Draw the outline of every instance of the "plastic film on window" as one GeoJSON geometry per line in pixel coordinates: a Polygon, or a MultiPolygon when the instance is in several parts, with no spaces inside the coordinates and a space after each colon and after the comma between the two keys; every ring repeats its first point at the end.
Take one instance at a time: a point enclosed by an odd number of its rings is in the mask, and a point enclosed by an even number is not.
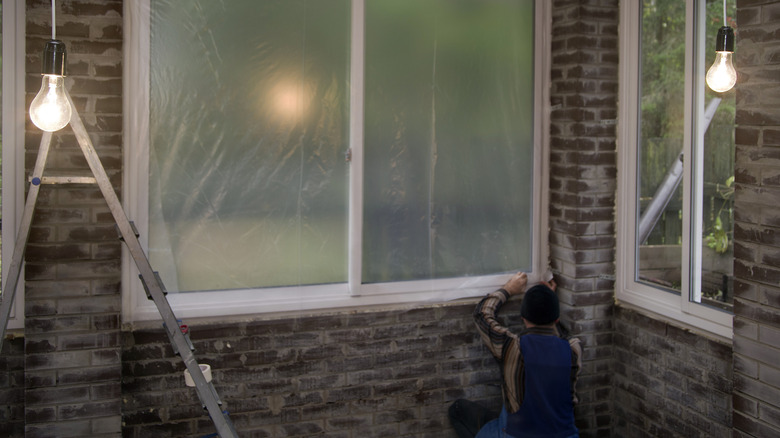
{"type": "Polygon", "coordinates": [[[485,275],[530,267],[533,178],[533,2],[504,1],[498,2],[383,0],[366,2],[365,118],[365,164],[370,176],[365,183],[363,279],[365,283],[485,275]]]}
{"type": "Polygon", "coordinates": [[[452,1],[374,0],[366,2],[363,106],[365,119],[362,163],[347,163],[350,123],[350,4],[350,0],[221,1],[203,0],[154,0],[150,2],[149,155],[149,256],[170,292],[258,289],[343,283],[348,282],[350,165],[364,166],[361,249],[363,284],[378,284],[460,278],[454,289],[471,289],[469,282],[507,272],[533,269],[532,246],[534,135],[533,1],[452,1]]]}
{"type": "Polygon", "coordinates": [[[341,282],[346,280],[347,166],[344,160],[347,137],[347,96],[349,57],[349,2],[344,0],[255,2],[251,1],[218,2],[209,0],[154,0],[151,5],[150,140],[149,174],[150,260],[160,272],[169,291],[217,290],[341,282]]]}

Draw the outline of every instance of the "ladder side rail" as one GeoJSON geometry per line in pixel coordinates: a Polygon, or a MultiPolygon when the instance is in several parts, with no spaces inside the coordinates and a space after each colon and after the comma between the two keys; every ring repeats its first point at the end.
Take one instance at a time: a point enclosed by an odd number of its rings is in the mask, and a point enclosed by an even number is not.
{"type": "Polygon", "coordinates": [[[2,341],[5,337],[5,333],[10,315],[22,269],[24,256],[31,229],[32,220],[40,188],[40,184],[45,166],[52,138],[52,133],[44,131],[42,135],[37,158],[32,174],[32,179],[28,192],[21,220],[11,261],[8,268],[8,275],[0,296],[0,348],[2,348],[2,341]]]}
{"type": "Polygon", "coordinates": [[[140,275],[147,285],[151,296],[163,319],[167,331],[192,377],[198,391],[205,391],[200,395],[219,434],[224,438],[237,436],[232,423],[223,413],[217,399],[209,394],[208,385],[204,376],[182,333],[176,318],[155,276],[150,264],[111,184],[92,144],[85,127],[69,95],[73,112],[70,123],[100,189],[108,205],[133,259],[138,267],[140,275]]]}

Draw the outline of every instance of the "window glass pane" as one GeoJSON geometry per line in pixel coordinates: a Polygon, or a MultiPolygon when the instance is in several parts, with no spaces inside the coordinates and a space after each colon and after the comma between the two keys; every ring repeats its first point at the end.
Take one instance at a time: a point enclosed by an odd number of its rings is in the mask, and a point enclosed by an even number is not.
{"type": "MultiPolygon", "coordinates": [[[[703,236],[701,284],[701,303],[728,309],[733,301],[733,209],[735,140],[734,142],[735,119],[735,93],[734,88],[724,93],[713,92],[703,81],[698,85],[705,93],[705,118],[701,121],[705,127],[703,151],[703,219],[702,230],[703,236]]],[[[723,25],[723,2],[719,0],[708,0],[706,4],[705,69],[709,68],[715,60],[715,42],[718,29],[723,25]]],[[[727,2],[727,25],[737,31],[735,2],[727,2]]]]}
{"type": "Polygon", "coordinates": [[[533,2],[520,0],[487,2],[472,0],[373,0],[366,2],[365,121],[365,157],[363,282],[377,282],[479,275],[531,268],[531,234],[533,170],[533,2]]]}
{"type": "Polygon", "coordinates": [[[295,0],[271,1],[153,0],[151,14],[149,253],[152,266],[159,271],[169,291],[212,290],[339,282],[346,282],[346,259],[348,169],[344,159],[348,138],[349,0],[295,0]]]}
{"type": "Polygon", "coordinates": [[[640,113],[637,184],[639,195],[638,211],[640,215],[637,233],[638,248],[636,274],[637,280],[679,291],[681,287],[682,239],[682,159],[685,116],[684,112],[685,80],[685,31],[686,3],[676,0],[643,1],[642,8],[641,33],[640,113]]]}

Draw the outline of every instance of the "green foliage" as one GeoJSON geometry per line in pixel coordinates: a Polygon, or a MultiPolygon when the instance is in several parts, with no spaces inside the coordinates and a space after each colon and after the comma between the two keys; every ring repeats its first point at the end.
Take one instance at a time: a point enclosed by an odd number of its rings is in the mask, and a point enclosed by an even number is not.
{"type": "Polygon", "coordinates": [[[706,236],[705,241],[708,247],[720,254],[726,253],[729,249],[729,244],[731,231],[725,227],[721,219],[721,215],[727,207],[730,209],[732,196],[734,192],[733,182],[735,177],[731,176],[725,182],[724,186],[718,185],[717,189],[721,197],[722,201],[720,209],[715,217],[714,223],[711,228],[711,232],[706,236]]]}
{"type": "Polygon", "coordinates": [[[716,251],[717,253],[722,254],[728,250],[729,240],[727,230],[724,229],[720,216],[717,216],[711,232],[706,238],[707,246],[716,251]]]}

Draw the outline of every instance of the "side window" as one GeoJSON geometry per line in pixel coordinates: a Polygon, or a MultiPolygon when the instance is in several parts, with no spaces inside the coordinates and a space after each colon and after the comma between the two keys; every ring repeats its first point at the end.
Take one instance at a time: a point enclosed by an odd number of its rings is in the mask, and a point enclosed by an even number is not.
{"type": "MultiPolygon", "coordinates": [[[[734,119],[735,113],[734,90],[717,94],[704,83],[705,72],[715,59],[715,38],[724,18],[723,1],[661,1],[624,2],[622,67],[621,149],[624,169],[636,169],[621,176],[620,216],[619,297],[660,313],[676,315],[682,320],[726,335],[730,327],[730,311],[733,301],[733,213],[734,119]]],[[[736,28],[733,5],[726,12],[727,25],[736,28]]]]}

